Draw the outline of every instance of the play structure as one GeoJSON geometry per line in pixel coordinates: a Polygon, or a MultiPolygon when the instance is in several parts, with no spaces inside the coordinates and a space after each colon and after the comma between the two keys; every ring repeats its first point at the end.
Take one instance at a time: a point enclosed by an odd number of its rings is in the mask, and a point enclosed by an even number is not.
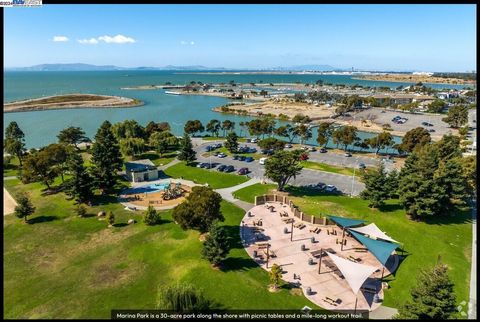
{"type": "Polygon", "coordinates": [[[170,200],[178,198],[182,196],[184,196],[183,195],[185,191],[182,187],[181,183],[179,182],[178,182],[174,184],[172,183],[168,183],[170,184],[166,185],[163,191],[163,200],[170,200]]]}
{"type": "Polygon", "coordinates": [[[149,206],[152,206],[158,209],[168,209],[182,202],[192,189],[188,186],[179,182],[169,182],[153,183],[151,184],[128,189],[122,192],[120,196],[120,202],[133,207],[139,207],[136,209],[142,209],[149,206]]]}

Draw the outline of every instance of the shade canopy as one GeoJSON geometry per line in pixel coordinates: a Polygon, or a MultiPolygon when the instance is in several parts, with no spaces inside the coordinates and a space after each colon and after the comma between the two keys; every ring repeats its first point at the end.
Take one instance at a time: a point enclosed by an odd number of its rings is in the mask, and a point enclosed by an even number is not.
{"type": "Polygon", "coordinates": [[[372,253],[381,263],[382,263],[384,267],[386,263],[391,254],[395,249],[399,247],[398,244],[377,240],[366,237],[359,233],[349,229],[350,233],[372,253]]]}
{"type": "Polygon", "coordinates": [[[350,230],[352,230],[368,236],[371,237],[375,237],[376,239],[380,239],[396,243],[399,243],[393,239],[380,230],[374,223],[370,224],[365,226],[354,228],[350,228],[350,230]]]}
{"type": "Polygon", "coordinates": [[[329,215],[328,218],[333,221],[337,224],[342,227],[351,227],[360,225],[366,222],[364,221],[366,220],[353,219],[329,215]]]}
{"type": "Polygon", "coordinates": [[[355,295],[356,295],[363,284],[373,272],[374,272],[378,269],[375,267],[356,263],[342,258],[336,255],[326,252],[333,261],[344,277],[355,295]]]}

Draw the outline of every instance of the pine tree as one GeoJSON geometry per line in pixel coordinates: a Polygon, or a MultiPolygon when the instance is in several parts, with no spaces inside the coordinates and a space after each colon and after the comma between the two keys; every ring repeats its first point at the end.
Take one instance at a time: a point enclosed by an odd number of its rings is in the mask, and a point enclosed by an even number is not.
{"type": "Polygon", "coordinates": [[[232,153],[233,153],[237,152],[238,148],[238,137],[235,132],[229,132],[226,137],[226,141],[224,145],[226,149],[232,153]]]}
{"type": "Polygon", "coordinates": [[[19,193],[16,198],[17,202],[17,206],[15,206],[15,215],[19,218],[23,218],[25,223],[29,221],[28,220],[27,217],[31,215],[35,212],[35,208],[32,203],[27,194],[25,193],[19,193]]]}
{"type": "Polygon", "coordinates": [[[434,178],[437,184],[445,189],[445,196],[441,201],[441,205],[444,213],[448,213],[452,211],[455,206],[464,205],[469,196],[468,189],[468,183],[464,177],[464,172],[462,166],[457,159],[453,159],[446,161],[441,161],[437,170],[435,173],[434,178]]]}
{"type": "Polygon", "coordinates": [[[154,225],[158,223],[160,219],[159,216],[159,215],[153,206],[148,206],[147,210],[144,216],[144,223],[147,225],[154,225]]]}
{"type": "Polygon", "coordinates": [[[369,207],[378,208],[384,205],[384,201],[389,197],[388,184],[388,179],[383,164],[380,164],[377,169],[364,173],[363,177],[366,188],[361,193],[361,197],[364,199],[369,200],[369,207]]]}
{"type": "Polygon", "coordinates": [[[437,264],[432,270],[422,270],[418,279],[417,284],[411,291],[412,301],[407,302],[400,308],[397,318],[404,319],[451,319],[456,317],[456,296],[454,292],[454,285],[450,279],[447,272],[447,266],[442,264],[437,264]]]}
{"type": "Polygon", "coordinates": [[[196,154],[194,150],[193,149],[192,143],[190,137],[187,133],[185,133],[183,138],[181,141],[180,152],[178,156],[178,159],[184,161],[188,164],[189,164],[195,160],[196,160],[196,154]]]}
{"type": "Polygon", "coordinates": [[[277,289],[282,277],[282,268],[277,264],[273,264],[273,265],[269,273],[270,281],[274,289],[277,289]]]}
{"type": "Polygon", "coordinates": [[[210,227],[209,232],[207,236],[203,245],[202,253],[202,257],[206,259],[215,266],[218,266],[223,259],[228,255],[229,251],[229,241],[225,231],[223,227],[219,226],[217,223],[213,223],[210,227]]]}
{"type": "Polygon", "coordinates": [[[69,157],[67,162],[68,168],[72,176],[67,182],[68,190],[69,194],[74,197],[78,203],[86,202],[90,201],[93,197],[93,180],[86,168],[83,164],[83,159],[80,154],[76,153],[72,153],[69,157]]]}
{"type": "Polygon", "coordinates": [[[91,160],[94,165],[94,171],[96,180],[99,188],[104,192],[110,190],[116,184],[116,172],[122,170],[122,160],[118,142],[113,133],[111,123],[105,120],[95,135],[95,142],[92,147],[92,158],[91,160]]]}
{"type": "Polygon", "coordinates": [[[5,135],[4,146],[5,152],[15,156],[19,159],[20,166],[22,166],[23,156],[25,149],[24,137],[25,137],[24,133],[19,127],[15,121],[11,121],[5,130],[5,135]]]}

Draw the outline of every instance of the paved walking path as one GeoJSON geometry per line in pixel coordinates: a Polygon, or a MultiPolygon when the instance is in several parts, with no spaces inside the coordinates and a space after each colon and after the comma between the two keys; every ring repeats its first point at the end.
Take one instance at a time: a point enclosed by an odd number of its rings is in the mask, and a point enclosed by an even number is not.
{"type": "Polygon", "coordinates": [[[4,202],[3,210],[4,216],[10,214],[14,213],[15,206],[17,205],[16,201],[14,199],[4,187],[3,190],[4,194],[3,198],[4,202]]]}
{"type": "Polygon", "coordinates": [[[471,265],[470,288],[470,298],[468,306],[468,319],[476,319],[477,315],[476,280],[477,276],[476,259],[477,248],[476,227],[476,200],[472,208],[472,252],[471,265]]]}
{"type": "Polygon", "coordinates": [[[233,202],[239,200],[233,197],[233,192],[234,192],[241,189],[261,182],[261,180],[257,178],[252,178],[250,180],[235,186],[225,188],[221,189],[216,189],[216,190],[222,197],[224,199],[228,201],[233,202]]]}
{"type": "Polygon", "coordinates": [[[369,313],[369,319],[391,319],[392,317],[393,316],[398,313],[398,310],[397,309],[384,306],[380,306],[380,307],[373,311],[369,313]]]}

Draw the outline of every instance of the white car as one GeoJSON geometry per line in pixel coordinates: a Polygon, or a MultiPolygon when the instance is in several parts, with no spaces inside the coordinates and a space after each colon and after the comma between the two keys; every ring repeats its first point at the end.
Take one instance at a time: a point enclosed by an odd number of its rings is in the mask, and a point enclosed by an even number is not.
{"type": "Polygon", "coordinates": [[[335,186],[331,185],[327,185],[325,188],[325,192],[336,192],[337,190],[337,188],[335,186]]]}
{"type": "Polygon", "coordinates": [[[259,159],[259,164],[264,165],[266,160],[268,159],[265,157],[259,159]]]}
{"type": "Polygon", "coordinates": [[[253,138],[249,141],[252,143],[257,143],[258,141],[258,139],[257,138],[253,138]]]}

